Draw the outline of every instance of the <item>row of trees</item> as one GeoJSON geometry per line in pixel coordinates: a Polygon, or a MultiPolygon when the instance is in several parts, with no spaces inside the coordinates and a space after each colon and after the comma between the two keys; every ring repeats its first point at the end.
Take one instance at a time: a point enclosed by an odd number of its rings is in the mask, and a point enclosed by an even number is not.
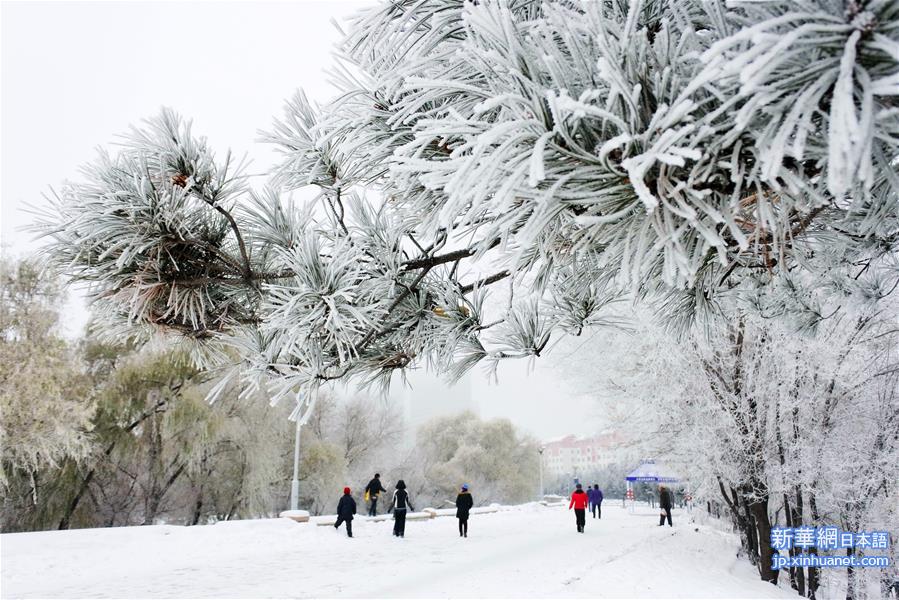
{"type": "MultiPolygon", "coordinates": [[[[273,515],[286,507],[293,437],[289,406],[272,404],[262,397],[241,397],[233,387],[222,392],[212,406],[204,400],[215,381],[197,369],[181,351],[155,346],[136,348],[106,343],[90,337],[71,344],[57,335],[61,294],[53,278],[42,277],[32,262],[2,260],[3,293],[0,316],[0,410],[3,414],[0,492],[4,531],[147,524],[163,521],[190,524],[273,515]]],[[[425,423],[415,443],[407,443],[402,414],[393,403],[362,396],[343,398],[323,394],[306,426],[307,437],[301,456],[301,504],[316,513],[332,513],[339,490],[348,484],[360,491],[375,470],[407,481],[421,503],[443,503],[463,480],[477,488],[479,503],[530,500],[536,492],[536,442],[520,438],[509,421],[483,422],[470,414],[425,423]]]]}
{"type": "Polygon", "coordinates": [[[285,475],[290,454],[290,430],[284,407],[274,407],[258,398],[244,400],[231,388],[213,408],[204,400],[211,383],[180,351],[153,346],[138,348],[86,338],[73,343],[60,337],[57,330],[62,296],[54,278],[42,276],[31,261],[0,260],[4,289],[0,306],[0,409],[3,415],[0,490],[4,531],[144,524],[165,520],[189,524],[271,513],[284,503],[285,475]]]}
{"type": "MultiPolygon", "coordinates": [[[[632,433],[631,453],[662,457],[686,478],[698,500],[713,500],[725,506],[736,529],[740,532],[743,551],[767,581],[777,582],[778,574],[771,567],[770,528],[835,525],[846,531],[896,531],[899,469],[899,363],[896,343],[898,310],[895,302],[883,302],[875,308],[835,313],[818,326],[815,336],[803,335],[777,321],[739,311],[709,325],[717,330],[712,338],[699,333],[678,340],[644,318],[634,331],[603,337],[602,351],[587,352],[583,359],[568,359],[565,363],[577,391],[599,397],[607,415],[619,427],[632,433]],[[595,375],[587,381],[578,371],[589,362],[595,375]]],[[[857,599],[893,581],[890,570],[849,570],[848,595],[857,599]]],[[[823,576],[817,569],[789,569],[790,584],[801,594],[816,597],[823,576]]]]}
{"type": "Polygon", "coordinates": [[[385,487],[392,493],[391,484],[403,478],[418,507],[442,507],[453,504],[460,485],[467,482],[474,493],[477,505],[526,502],[536,497],[539,486],[538,444],[533,438],[520,435],[510,421],[502,418],[484,422],[471,412],[431,419],[418,428],[413,441],[404,439],[402,423],[393,405],[377,400],[358,398],[341,401],[327,396],[314,409],[307,429],[314,439],[305,446],[301,472],[305,478],[304,493],[310,498],[307,504],[314,513],[332,513],[336,502],[335,491],[348,484],[361,499],[364,487],[375,472],[381,473],[385,487]]]}

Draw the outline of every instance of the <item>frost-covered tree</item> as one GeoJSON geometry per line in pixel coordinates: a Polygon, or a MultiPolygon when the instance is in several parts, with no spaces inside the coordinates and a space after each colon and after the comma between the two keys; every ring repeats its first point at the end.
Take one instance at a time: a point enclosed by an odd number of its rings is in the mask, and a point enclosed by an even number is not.
{"type": "Polygon", "coordinates": [[[160,520],[187,524],[272,515],[284,506],[292,444],[287,405],[272,407],[262,398],[241,398],[234,386],[222,390],[218,402],[211,406],[204,399],[214,382],[206,381],[183,353],[150,347],[133,352],[92,341],[85,344],[84,354],[92,367],[100,367],[95,380],[97,411],[92,424],[98,448],[89,464],[74,471],[71,483],[56,492],[65,503],[65,511],[58,521],[58,527],[152,524],[160,520]]]}
{"type": "Polygon", "coordinates": [[[130,134],[117,154],[104,154],[85,169],[83,181],[64,186],[42,227],[52,241],[47,254],[62,272],[90,283],[107,319],[179,333],[210,350],[218,343],[235,346],[257,374],[272,376],[283,394],[338,378],[385,382],[397,371],[418,363],[457,376],[479,361],[541,355],[554,331],[574,334],[606,320],[605,308],[624,291],[651,302],[672,326],[707,320],[731,296],[812,327],[823,319],[819,296],[883,297],[895,287],[899,130],[899,5],[889,0],[690,1],[527,1],[400,0],[367,9],[350,22],[336,61],[341,95],[320,108],[298,93],[267,137],[285,154],[269,190],[250,192],[242,170],[216,158],[206,143],[169,110],[130,134]],[[280,192],[310,186],[320,191],[312,203],[286,202],[280,192]],[[506,302],[488,302],[488,290],[502,288],[506,302]]]}
{"type": "Polygon", "coordinates": [[[18,505],[29,512],[43,500],[44,476],[52,478],[66,460],[83,461],[92,451],[91,429],[95,406],[89,390],[89,381],[72,346],[59,336],[57,330],[62,299],[59,281],[43,276],[32,260],[17,261],[3,257],[0,261],[0,430],[2,449],[0,464],[0,495],[6,504],[18,505]]]}
{"type": "Polygon", "coordinates": [[[375,472],[388,472],[403,459],[401,447],[404,437],[405,425],[402,413],[398,405],[390,399],[359,395],[341,398],[334,394],[322,394],[311,415],[306,428],[315,440],[328,442],[337,447],[343,460],[343,469],[346,473],[346,484],[361,491],[375,472]]]}
{"type": "MultiPolygon", "coordinates": [[[[777,581],[777,572],[771,570],[770,526],[835,525],[847,531],[886,530],[899,534],[892,519],[899,475],[899,403],[897,396],[895,302],[881,302],[875,310],[863,305],[822,321],[812,337],[782,322],[737,309],[709,324],[710,336],[698,331],[685,339],[676,339],[639,314],[635,331],[602,336],[563,361],[574,390],[593,395],[612,426],[631,435],[633,445],[644,456],[653,456],[675,467],[697,499],[722,502],[740,535],[744,552],[766,580],[777,581]]],[[[803,595],[815,596],[823,578],[837,579],[814,569],[790,569],[790,584],[803,595]]],[[[863,588],[856,580],[873,577],[856,571],[852,577],[854,587],[863,588]]]]}
{"type": "Polygon", "coordinates": [[[346,479],[346,463],[337,444],[323,440],[317,439],[304,448],[300,469],[303,475],[301,491],[304,501],[304,505],[308,505],[313,514],[334,514],[343,487],[347,486],[346,479]]]}
{"type": "Polygon", "coordinates": [[[477,505],[484,505],[496,502],[512,504],[532,500],[538,492],[539,481],[538,443],[529,436],[520,434],[508,419],[481,420],[470,411],[458,415],[434,418],[420,427],[416,435],[416,443],[403,472],[402,476],[422,501],[441,507],[452,504],[461,484],[469,483],[477,505]]]}
{"type": "Polygon", "coordinates": [[[236,386],[226,386],[212,407],[204,400],[212,383],[206,382],[184,354],[150,347],[135,352],[132,348],[103,344],[91,338],[70,346],[57,339],[1,341],[3,387],[0,391],[3,441],[3,481],[0,487],[0,520],[4,531],[28,531],[58,528],[134,525],[163,521],[193,525],[223,519],[270,516],[285,508],[293,427],[288,421],[289,406],[272,406],[262,398],[242,398],[236,386]]]}

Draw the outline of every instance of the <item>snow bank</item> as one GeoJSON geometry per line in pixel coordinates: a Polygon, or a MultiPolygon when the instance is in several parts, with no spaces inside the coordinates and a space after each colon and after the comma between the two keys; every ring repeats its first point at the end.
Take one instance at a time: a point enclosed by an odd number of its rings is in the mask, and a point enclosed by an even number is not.
{"type": "Polygon", "coordinates": [[[310,518],[310,512],[303,510],[287,510],[282,512],[278,515],[283,518],[287,518],[299,523],[309,522],[310,518]]]}

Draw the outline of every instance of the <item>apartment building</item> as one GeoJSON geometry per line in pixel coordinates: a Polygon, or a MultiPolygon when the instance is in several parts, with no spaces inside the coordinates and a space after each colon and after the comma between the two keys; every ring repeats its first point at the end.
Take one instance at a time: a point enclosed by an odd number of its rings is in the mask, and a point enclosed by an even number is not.
{"type": "Polygon", "coordinates": [[[591,437],[579,438],[573,435],[569,435],[559,439],[544,442],[543,463],[545,473],[550,476],[574,475],[590,473],[612,462],[612,450],[619,437],[614,433],[604,433],[591,437]]]}

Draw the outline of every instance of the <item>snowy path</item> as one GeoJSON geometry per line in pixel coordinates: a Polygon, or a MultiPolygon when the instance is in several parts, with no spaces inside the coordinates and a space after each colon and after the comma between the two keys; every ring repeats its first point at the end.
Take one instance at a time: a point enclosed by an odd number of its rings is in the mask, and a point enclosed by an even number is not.
{"type": "Polygon", "coordinates": [[[794,594],[760,582],[750,564],[735,558],[736,540],[713,529],[688,525],[684,515],[675,511],[676,528],[658,528],[653,517],[629,515],[619,507],[606,506],[602,521],[589,519],[583,536],[575,531],[573,514],[563,509],[526,505],[512,511],[472,516],[469,539],[459,539],[454,518],[408,522],[405,540],[391,537],[392,522],[370,523],[357,519],[354,540],[330,528],[296,524],[282,519],[234,522],[193,528],[162,526],[1,535],[2,597],[460,597],[690,597],[795,598],[794,594]]]}

